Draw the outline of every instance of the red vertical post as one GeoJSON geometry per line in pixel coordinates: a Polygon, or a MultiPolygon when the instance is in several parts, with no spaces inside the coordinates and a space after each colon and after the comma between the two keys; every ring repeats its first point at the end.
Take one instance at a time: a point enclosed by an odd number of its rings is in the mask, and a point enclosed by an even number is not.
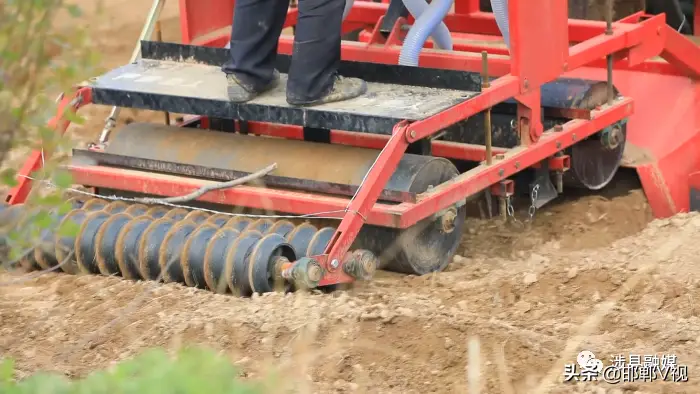
{"type": "Polygon", "coordinates": [[[511,73],[519,78],[520,95],[515,97],[518,102],[518,126],[522,144],[528,145],[537,141],[544,130],[541,121],[540,86],[557,78],[566,71],[569,52],[568,23],[568,9],[567,2],[559,0],[513,0],[509,1],[511,73]]]}

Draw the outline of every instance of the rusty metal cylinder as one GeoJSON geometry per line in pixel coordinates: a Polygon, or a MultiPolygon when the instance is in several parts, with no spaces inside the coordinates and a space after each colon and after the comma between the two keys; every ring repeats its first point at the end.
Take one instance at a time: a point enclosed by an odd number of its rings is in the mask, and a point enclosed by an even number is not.
{"type": "MultiPolygon", "coordinates": [[[[204,130],[193,130],[171,126],[133,123],[122,128],[112,138],[104,153],[81,152],[101,164],[110,165],[219,180],[228,180],[257,171],[276,162],[278,166],[274,172],[258,181],[270,186],[332,194],[353,195],[379,154],[379,150],[328,144],[310,143],[303,141],[245,135],[204,130]]],[[[437,181],[444,179],[444,174],[454,172],[454,166],[449,160],[428,156],[405,154],[387,185],[381,199],[389,201],[412,201],[411,193],[421,193],[430,185],[437,186],[437,181]]]]}

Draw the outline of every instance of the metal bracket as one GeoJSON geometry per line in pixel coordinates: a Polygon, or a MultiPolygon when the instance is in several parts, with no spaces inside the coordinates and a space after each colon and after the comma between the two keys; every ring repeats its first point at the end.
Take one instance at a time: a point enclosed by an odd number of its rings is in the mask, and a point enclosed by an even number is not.
{"type": "Polygon", "coordinates": [[[533,205],[537,210],[551,201],[558,197],[558,193],[554,185],[551,180],[551,176],[550,172],[548,159],[542,161],[540,168],[535,169],[535,180],[529,184],[529,191],[531,195],[535,187],[539,185],[536,199],[533,203],[533,205]]]}
{"type": "MultiPolygon", "coordinates": [[[[135,62],[140,58],[141,50],[141,42],[147,38],[152,36],[155,28],[156,23],[159,19],[163,8],[165,4],[165,0],[154,0],[134,50],[130,59],[130,64],[135,62]]],[[[121,108],[116,106],[115,106],[106,120],[105,125],[100,135],[98,145],[103,146],[108,142],[110,132],[116,125],[117,119],[119,116],[121,108]]]]}

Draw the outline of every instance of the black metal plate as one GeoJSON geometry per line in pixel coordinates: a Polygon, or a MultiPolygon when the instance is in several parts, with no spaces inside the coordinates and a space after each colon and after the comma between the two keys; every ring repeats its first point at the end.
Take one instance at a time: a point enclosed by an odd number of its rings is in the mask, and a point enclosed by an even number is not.
{"type": "Polygon", "coordinates": [[[210,116],[243,120],[260,121],[311,127],[364,132],[390,135],[395,124],[403,120],[418,121],[445,110],[472,97],[478,93],[464,91],[391,84],[369,83],[368,93],[355,99],[307,108],[292,107],[286,103],[286,74],[282,74],[282,81],[277,88],[247,103],[241,104],[231,103],[227,98],[225,77],[219,67],[199,64],[144,59],[136,63],[127,65],[111,71],[93,81],[93,101],[98,104],[210,116]]]}

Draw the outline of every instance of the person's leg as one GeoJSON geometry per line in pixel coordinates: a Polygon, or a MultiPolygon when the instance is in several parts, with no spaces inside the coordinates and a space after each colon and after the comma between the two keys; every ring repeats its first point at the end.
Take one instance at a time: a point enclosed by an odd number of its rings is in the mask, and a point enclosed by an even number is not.
{"type": "Polygon", "coordinates": [[[299,14],[295,37],[294,47],[287,88],[287,100],[290,105],[313,105],[350,99],[365,93],[367,89],[366,83],[360,79],[339,77],[337,71],[340,63],[342,14],[346,0],[299,0],[298,4],[299,14]]]}
{"type": "Polygon", "coordinates": [[[243,102],[251,100],[260,94],[275,87],[279,81],[279,73],[274,69],[278,43],[289,5],[289,0],[236,0],[229,53],[231,58],[223,65],[222,70],[227,76],[227,84],[229,99],[236,102],[243,102]]]}

